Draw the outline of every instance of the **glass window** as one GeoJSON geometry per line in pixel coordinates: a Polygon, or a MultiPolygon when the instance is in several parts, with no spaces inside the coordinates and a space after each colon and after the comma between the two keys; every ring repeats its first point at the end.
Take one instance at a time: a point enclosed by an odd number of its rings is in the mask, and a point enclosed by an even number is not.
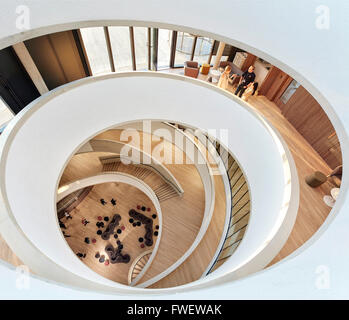
{"type": "Polygon", "coordinates": [[[112,49],[114,62],[116,71],[132,71],[132,62],[131,53],[130,36],[129,27],[108,27],[109,31],[112,49]]]}
{"type": "Polygon", "coordinates": [[[287,88],[282,95],[280,99],[284,104],[286,104],[295,92],[300,85],[296,80],[293,80],[287,88]]]}
{"type": "Polygon", "coordinates": [[[1,133],[2,129],[7,122],[11,120],[14,116],[11,110],[10,110],[5,102],[1,96],[0,97],[0,131],[1,133]]]}
{"type": "Polygon", "coordinates": [[[195,49],[194,56],[194,61],[200,62],[198,63],[200,64],[207,63],[212,47],[214,40],[209,38],[203,37],[198,37],[195,49]]]}
{"type": "Polygon", "coordinates": [[[158,40],[158,69],[160,69],[169,68],[170,56],[172,37],[172,32],[171,30],[163,29],[159,29],[158,40]]]}
{"type": "Polygon", "coordinates": [[[147,36],[148,31],[147,28],[143,27],[134,27],[134,39],[135,43],[136,65],[136,70],[140,71],[141,70],[148,70],[148,34],[147,36]]]}
{"type": "Polygon", "coordinates": [[[104,33],[103,27],[94,27],[92,28],[86,28],[80,29],[82,37],[87,54],[90,65],[93,75],[111,72],[111,68],[108,53],[106,41],[104,33]]]}
{"type": "Polygon", "coordinates": [[[182,32],[178,32],[177,35],[176,51],[175,60],[175,66],[183,66],[185,61],[189,61],[191,57],[191,54],[194,42],[194,36],[188,33],[182,32]]]}

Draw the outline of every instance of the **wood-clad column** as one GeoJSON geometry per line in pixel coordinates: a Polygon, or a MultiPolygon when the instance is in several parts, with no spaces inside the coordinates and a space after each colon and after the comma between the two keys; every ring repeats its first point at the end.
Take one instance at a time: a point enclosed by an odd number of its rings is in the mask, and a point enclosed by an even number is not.
{"type": "Polygon", "coordinates": [[[224,51],[225,45],[225,43],[224,42],[220,42],[218,47],[215,59],[215,62],[213,68],[216,69],[218,68],[220,62],[224,51]]]}
{"type": "Polygon", "coordinates": [[[13,48],[16,54],[36,87],[41,95],[49,91],[44,80],[43,79],[37,67],[34,62],[25,45],[23,42],[21,42],[14,45],[13,44],[13,48]]]}

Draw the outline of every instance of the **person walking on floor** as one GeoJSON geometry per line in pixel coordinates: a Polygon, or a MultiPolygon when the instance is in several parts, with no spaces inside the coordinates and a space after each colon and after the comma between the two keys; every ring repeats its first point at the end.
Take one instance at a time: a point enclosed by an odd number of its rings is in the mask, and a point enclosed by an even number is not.
{"type": "Polygon", "coordinates": [[[59,221],[59,224],[60,228],[67,229],[67,228],[63,222],[62,223],[60,219],[59,221]]]}
{"type": "Polygon", "coordinates": [[[231,70],[231,66],[227,65],[225,68],[224,72],[221,75],[218,83],[217,86],[222,89],[227,90],[229,83],[229,78],[231,70]]]}
{"type": "Polygon", "coordinates": [[[82,224],[85,226],[89,223],[90,223],[87,219],[83,218],[82,220],[82,224]]]}
{"type": "Polygon", "coordinates": [[[67,219],[68,221],[68,219],[72,219],[72,216],[66,211],[65,210],[64,214],[67,219]]]}

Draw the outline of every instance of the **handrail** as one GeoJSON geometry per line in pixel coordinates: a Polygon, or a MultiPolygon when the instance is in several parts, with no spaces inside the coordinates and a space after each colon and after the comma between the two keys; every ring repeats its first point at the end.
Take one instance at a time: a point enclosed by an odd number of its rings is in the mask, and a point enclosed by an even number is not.
{"type": "MultiPolygon", "coordinates": [[[[238,204],[241,200],[249,191],[248,189],[234,204],[233,199],[247,183],[242,171],[234,183],[232,185],[231,181],[240,168],[236,161],[230,153],[218,142],[213,138],[212,138],[202,131],[203,135],[198,135],[197,137],[195,133],[191,134],[199,139],[198,140],[205,145],[205,139],[209,145],[207,147],[211,154],[216,160],[217,164],[219,167],[220,172],[226,172],[228,179],[230,194],[231,201],[230,202],[229,219],[227,216],[226,223],[229,226],[223,231],[224,235],[220,243],[220,247],[218,251],[215,255],[216,258],[211,262],[207,270],[203,275],[204,276],[210,273],[215,267],[218,262],[227,258],[233,254],[233,251],[227,256],[221,257],[221,253],[228,248],[232,246],[237,243],[239,244],[241,240],[238,240],[229,246],[225,246],[227,241],[232,235],[230,235],[231,232],[238,223],[250,213],[250,210],[240,218],[232,224],[232,219],[240,210],[233,215],[233,206],[238,204]],[[231,177],[229,175],[229,170],[234,166],[232,165],[236,164],[236,169],[231,177]],[[237,189],[233,191],[234,188],[240,179],[243,178],[243,183],[237,189]],[[224,151],[228,155],[226,164],[222,158],[224,151]],[[232,159],[231,166],[228,165],[232,159]],[[223,164],[224,168],[220,165],[223,164]]],[[[177,130],[183,129],[188,134],[187,128],[191,130],[194,129],[185,125],[181,125],[181,129],[179,129],[171,123],[165,122],[167,125],[172,127],[177,130]]],[[[242,208],[249,203],[249,198],[248,201],[244,204],[242,208]]],[[[248,223],[241,228],[241,229],[245,228],[248,223]]],[[[236,249],[238,245],[233,248],[236,249]]],[[[241,230],[235,231],[237,232],[241,230]]]]}
{"type": "MultiPolygon", "coordinates": [[[[141,253],[138,257],[135,258],[133,262],[129,269],[128,279],[128,283],[130,286],[133,280],[132,278],[133,270],[134,268],[141,259],[145,256],[152,253],[152,251],[154,250],[150,249],[146,251],[141,253]]],[[[149,260],[148,260],[146,264],[148,264],[149,260]]],[[[145,265],[143,268],[144,269],[145,265]]]]}
{"type": "MultiPolygon", "coordinates": [[[[204,217],[199,231],[194,241],[188,250],[177,261],[164,271],[152,278],[142,283],[137,285],[137,287],[146,287],[158,281],[173,271],[187,259],[192,253],[198,245],[204,236],[210,223],[212,216],[214,208],[215,196],[215,183],[213,179],[213,175],[211,167],[206,163],[204,169],[197,165],[196,166],[203,181],[205,188],[205,208],[204,217]],[[207,186],[205,186],[204,180],[206,175],[207,179],[207,186]],[[205,171],[205,173],[202,172],[205,171]]],[[[198,157],[203,159],[203,164],[205,158],[201,151],[197,146],[191,137],[190,137],[183,131],[179,130],[180,133],[185,137],[198,150],[198,157]]],[[[163,122],[164,125],[169,126],[166,122],[163,122]]],[[[174,128],[177,130],[179,128],[174,128]]]]}
{"type": "MultiPolygon", "coordinates": [[[[159,175],[162,179],[174,189],[179,196],[182,196],[184,192],[185,191],[183,191],[168,179],[157,169],[151,165],[149,164],[139,163],[133,163],[131,164],[137,167],[148,167],[146,168],[154,172],[159,175]]],[[[103,160],[112,159],[116,161],[109,162],[107,163],[118,162],[122,162],[121,158],[125,157],[119,154],[120,155],[109,157],[100,157],[101,163],[103,160]]]]}
{"type": "MultiPolygon", "coordinates": [[[[168,178],[165,177],[164,173],[160,172],[160,170],[156,169],[159,173],[164,179],[164,180],[169,182],[171,186],[175,189],[178,194],[181,195],[185,192],[177,180],[169,170],[160,162],[142,150],[130,145],[128,145],[131,149],[133,149],[138,152],[151,159],[151,162],[160,167],[164,170],[164,172],[174,181],[172,181],[168,178]]],[[[93,151],[96,151],[96,146],[91,145],[100,142],[104,142],[111,143],[123,146],[124,146],[128,144],[122,142],[113,140],[105,139],[93,139],[89,141],[93,151]]],[[[125,156],[124,155],[124,159],[131,160],[125,156]]],[[[97,148],[99,152],[100,151],[104,151],[102,150],[97,148]]],[[[92,152],[90,151],[84,151],[84,153],[88,152],[92,152]]],[[[119,154],[121,158],[122,155],[119,154]]],[[[152,168],[155,170],[154,166],[152,168]]],[[[83,147],[79,149],[83,149],[83,147]]],[[[112,152],[115,153],[117,152],[112,152]]]]}
{"type": "Polygon", "coordinates": [[[232,234],[230,234],[236,225],[245,217],[250,214],[250,209],[240,218],[232,224],[231,224],[234,217],[239,213],[241,209],[250,204],[250,196],[245,204],[238,209],[238,211],[233,215],[233,211],[235,207],[241,200],[245,195],[249,193],[249,189],[234,203],[233,199],[243,187],[247,183],[243,173],[238,177],[232,186],[231,180],[239,169],[240,169],[238,165],[231,178],[230,179],[229,172],[230,170],[236,162],[228,150],[222,148],[224,147],[215,140],[213,141],[206,135],[205,135],[210,142],[211,143],[216,142],[216,152],[220,157],[222,149],[228,153],[228,160],[226,164],[223,161],[229,179],[228,179],[230,187],[231,202],[231,206],[229,222],[229,226],[226,231],[225,237],[220,249],[214,261],[211,266],[206,273],[206,276],[213,271],[219,266],[218,263],[228,258],[232,255],[239,245],[245,232],[248,222],[243,226],[232,234]],[[226,247],[227,240],[235,234],[244,229],[241,238],[230,244],[226,247]],[[242,176],[244,181],[233,195],[233,189],[242,176]],[[227,255],[222,255],[223,251],[231,247],[234,249],[227,255]],[[233,161],[229,167],[229,159],[232,159],[233,161]],[[232,246],[237,245],[234,247],[232,246]]]}

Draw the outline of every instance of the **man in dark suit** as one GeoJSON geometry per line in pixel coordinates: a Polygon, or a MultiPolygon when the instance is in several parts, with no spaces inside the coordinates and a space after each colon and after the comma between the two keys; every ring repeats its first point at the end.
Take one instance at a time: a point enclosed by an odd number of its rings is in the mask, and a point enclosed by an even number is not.
{"type": "Polygon", "coordinates": [[[239,94],[240,99],[241,97],[247,88],[249,84],[253,83],[255,79],[256,76],[254,72],[254,66],[250,66],[248,70],[242,74],[239,84],[235,92],[235,96],[239,94]]]}

